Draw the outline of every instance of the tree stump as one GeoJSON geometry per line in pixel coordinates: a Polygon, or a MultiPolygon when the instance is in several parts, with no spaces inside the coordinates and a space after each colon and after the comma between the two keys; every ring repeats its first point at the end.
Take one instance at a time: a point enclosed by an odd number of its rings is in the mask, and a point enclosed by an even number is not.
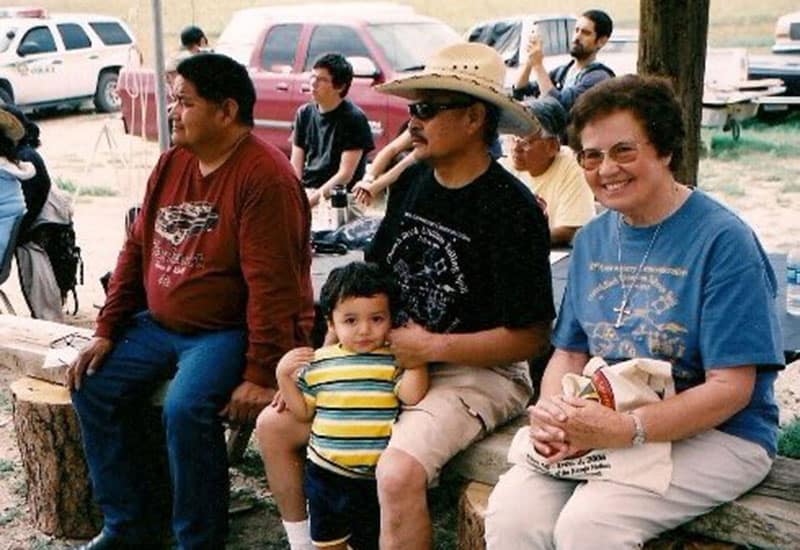
{"type": "Polygon", "coordinates": [[[472,481],[465,486],[459,500],[459,505],[457,527],[459,550],[481,550],[485,549],[484,532],[484,519],[489,495],[493,487],[483,483],[472,481]]]}
{"type": "MultiPolygon", "coordinates": [[[[84,456],[78,420],[71,403],[67,387],[24,376],[10,385],[13,397],[13,418],[18,444],[27,481],[27,499],[33,522],[38,529],[49,535],[66,538],[90,538],[102,529],[102,515],[93,501],[90,481],[84,456]]],[[[147,407],[142,416],[142,439],[136,451],[143,453],[146,470],[140,472],[142,483],[148,488],[151,498],[148,502],[149,524],[161,527],[161,532],[168,532],[171,506],[170,487],[160,407],[147,407]]]]}
{"type": "Polygon", "coordinates": [[[40,531],[57,537],[86,538],[95,535],[102,528],[102,517],[98,508],[93,502],[86,463],[84,458],[78,421],[71,404],[69,392],[65,387],[26,377],[13,382],[10,387],[13,395],[13,417],[18,445],[27,479],[27,499],[33,522],[40,531]]]}

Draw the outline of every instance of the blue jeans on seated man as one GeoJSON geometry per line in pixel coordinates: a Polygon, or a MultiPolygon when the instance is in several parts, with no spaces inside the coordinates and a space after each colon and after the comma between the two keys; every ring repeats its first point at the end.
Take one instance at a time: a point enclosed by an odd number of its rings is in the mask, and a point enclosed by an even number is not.
{"type": "Polygon", "coordinates": [[[72,400],[78,415],[95,496],[104,516],[104,533],[133,544],[154,542],[153,526],[143,519],[148,502],[139,474],[145,466],[136,452],[137,442],[141,437],[141,409],[147,406],[155,386],[174,375],[165,398],[163,413],[173,498],[172,525],[179,549],[223,548],[227,533],[229,480],[223,425],[219,412],[227,403],[233,390],[241,383],[247,340],[245,330],[207,331],[189,335],[173,332],[159,325],[147,311],[135,315],[131,325],[122,334],[101,367],[93,375],[84,377],[80,390],[72,392],[72,400]]]}

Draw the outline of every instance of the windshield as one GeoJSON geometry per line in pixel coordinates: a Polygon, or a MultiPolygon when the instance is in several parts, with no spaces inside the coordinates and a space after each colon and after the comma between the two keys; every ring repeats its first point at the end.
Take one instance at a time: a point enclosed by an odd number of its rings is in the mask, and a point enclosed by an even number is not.
{"type": "Polygon", "coordinates": [[[16,33],[16,28],[7,26],[0,26],[0,53],[5,52],[8,48],[14,37],[16,33]]]}
{"type": "Polygon", "coordinates": [[[421,69],[426,59],[439,49],[450,44],[462,41],[461,37],[452,29],[443,23],[433,22],[407,22],[403,23],[394,23],[372,24],[367,27],[369,32],[383,53],[395,72],[421,69]]]}

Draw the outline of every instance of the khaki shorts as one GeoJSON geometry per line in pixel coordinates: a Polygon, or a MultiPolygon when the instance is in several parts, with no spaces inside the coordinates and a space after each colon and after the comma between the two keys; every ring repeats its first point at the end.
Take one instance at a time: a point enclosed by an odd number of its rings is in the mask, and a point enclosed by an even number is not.
{"type": "Polygon", "coordinates": [[[531,396],[530,385],[509,379],[491,369],[449,364],[430,367],[430,388],[421,402],[413,406],[404,406],[394,426],[388,447],[400,450],[414,457],[426,470],[429,485],[436,481],[443,466],[456,454],[489,433],[497,426],[522,413],[531,396]]]}

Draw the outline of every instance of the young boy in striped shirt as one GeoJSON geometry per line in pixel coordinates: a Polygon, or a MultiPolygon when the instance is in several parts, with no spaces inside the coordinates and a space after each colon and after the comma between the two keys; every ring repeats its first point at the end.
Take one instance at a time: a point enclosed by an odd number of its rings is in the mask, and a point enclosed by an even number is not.
{"type": "Polygon", "coordinates": [[[412,405],[420,401],[428,389],[427,366],[404,370],[397,367],[386,342],[397,309],[397,288],[393,281],[373,264],[354,262],[332,271],[322,289],[320,303],[328,324],[329,331],[335,334],[339,343],[318,349],[298,348],[287,353],[278,364],[277,375],[280,390],[287,407],[299,420],[312,422],[306,462],[304,486],[308,500],[312,540],[316,548],[328,550],[377,549],[380,516],[375,479],[375,467],[389,440],[393,423],[402,403],[412,405]]]}

